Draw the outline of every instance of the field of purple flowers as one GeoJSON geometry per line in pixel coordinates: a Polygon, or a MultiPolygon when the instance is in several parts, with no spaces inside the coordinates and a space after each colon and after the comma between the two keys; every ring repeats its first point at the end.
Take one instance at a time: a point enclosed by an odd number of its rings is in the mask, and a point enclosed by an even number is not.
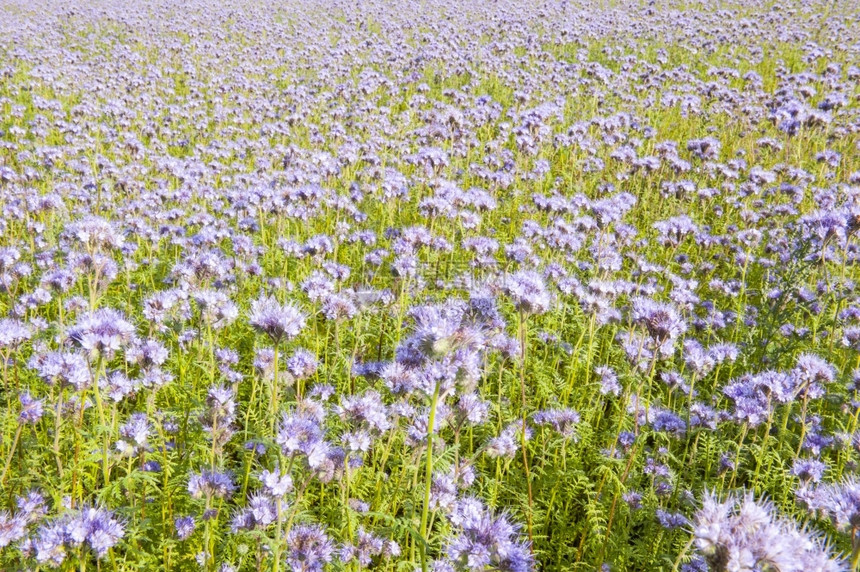
{"type": "Polygon", "coordinates": [[[856,0],[698,2],[453,0],[221,1],[0,0],[0,570],[433,571],[625,570],[806,572],[860,569],[860,7],[856,0]]]}

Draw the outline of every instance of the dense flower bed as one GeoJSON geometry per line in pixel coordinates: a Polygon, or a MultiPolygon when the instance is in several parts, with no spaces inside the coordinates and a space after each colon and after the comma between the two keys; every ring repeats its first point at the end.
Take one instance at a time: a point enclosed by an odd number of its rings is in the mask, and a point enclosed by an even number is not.
{"type": "Polygon", "coordinates": [[[0,425],[0,569],[141,570],[607,570],[856,570],[860,559],[860,286],[860,12],[855,2],[577,2],[202,0],[24,2],[0,0],[0,425]]]}

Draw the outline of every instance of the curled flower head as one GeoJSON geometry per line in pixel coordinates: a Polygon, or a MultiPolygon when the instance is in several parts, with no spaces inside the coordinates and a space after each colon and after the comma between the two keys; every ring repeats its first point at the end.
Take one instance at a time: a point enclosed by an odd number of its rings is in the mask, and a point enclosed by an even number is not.
{"type": "Polygon", "coordinates": [[[277,344],[283,339],[291,339],[297,336],[305,326],[306,315],[295,306],[291,304],[280,304],[275,298],[267,296],[253,301],[249,318],[249,322],[254,329],[269,336],[273,343],[277,344]]]}
{"type": "Polygon", "coordinates": [[[225,472],[204,470],[200,473],[194,473],[189,477],[188,490],[192,497],[197,498],[201,498],[205,496],[209,496],[217,498],[227,498],[231,496],[236,487],[230,474],[225,472]]]}
{"type": "Polygon", "coordinates": [[[518,311],[527,314],[542,314],[550,310],[552,303],[552,297],[544,279],[537,272],[529,270],[522,270],[507,277],[503,286],[504,293],[510,297],[518,311]]]}
{"type": "Polygon", "coordinates": [[[194,531],[196,526],[194,517],[190,516],[185,516],[176,518],[174,523],[177,536],[180,540],[185,540],[189,538],[194,531]]]}
{"type": "Polygon", "coordinates": [[[477,499],[469,497],[457,502],[452,511],[450,519],[455,531],[446,541],[446,553],[456,571],[467,571],[491,569],[509,572],[527,572],[533,569],[534,562],[528,542],[520,538],[520,526],[510,521],[506,514],[495,515],[477,499]]]}
{"type": "Polygon", "coordinates": [[[660,353],[664,356],[670,356],[674,350],[675,341],[687,331],[686,323],[672,304],[657,302],[647,297],[638,297],[633,300],[631,317],[634,323],[642,325],[660,353]]]}
{"type": "Polygon", "coordinates": [[[128,322],[122,312],[108,308],[104,308],[85,314],[80,317],[75,325],[68,330],[68,338],[77,345],[95,355],[104,355],[108,357],[112,356],[114,352],[123,348],[132,338],[135,332],[134,326],[128,322]]]}
{"type": "Polygon", "coordinates": [[[292,528],[287,536],[287,562],[295,570],[301,570],[309,572],[321,572],[327,563],[332,560],[335,547],[333,542],[320,525],[297,525],[292,528]]]}
{"type": "Polygon", "coordinates": [[[839,562],[830,555],[829,549],[807,531],[798,528],[797,524],[776,514],[773,505],[755,500],[750,493],[740,498],[730,497],[721,503],[713,494],[707,493],[693,520],[693,530],[696,546],[712,570],[724,571],[746,569],[803,570],[839,570],[839,562]]]}
{"type": "Polygon", "coordinates": [[[44,404],[43,400],[36,399],[31,395],[29,391],[24,391],[19,395],[19,399],[21,406],[21,410],[18,417],[18,421],[21,425],[25,423],[36,424],[41,419],[44,413],[44,404]]]}

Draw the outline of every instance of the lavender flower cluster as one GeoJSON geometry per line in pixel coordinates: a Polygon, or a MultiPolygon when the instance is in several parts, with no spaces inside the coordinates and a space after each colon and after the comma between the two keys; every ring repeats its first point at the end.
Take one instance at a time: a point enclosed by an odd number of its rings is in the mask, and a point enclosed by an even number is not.
{"type": "Polygon", "coordinates": [[[828,548],[808,532],[798,528],[798,524],[775,515],[773,506],[767,503],[757,502],[750,493],[740,499],[730,498],[722,503],[708,492],[695,516],[694,530],[695,544],[712,571],[742,570],[819,571],[843,570],[844,564],[833,558],[828,548]]]}

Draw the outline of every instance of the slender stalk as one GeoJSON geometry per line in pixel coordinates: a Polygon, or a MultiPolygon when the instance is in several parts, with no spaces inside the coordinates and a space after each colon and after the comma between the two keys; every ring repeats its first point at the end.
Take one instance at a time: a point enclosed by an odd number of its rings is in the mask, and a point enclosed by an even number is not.
{"type": "Polygon", "coordinates": [[[204,526],[204,570],[211,570],[214,558],[213,557],[210,547],[211,533],[211,520],[208,516],[209,509],[211,508],[211,495],[207,494],[204,512],[206,516],[204,526]]]}
{"type": "Polygon", "coordinates": [[[528,497],[527,524],[527,530],[530,543],[530,550],[533,545],[533,527],[532,523],[533,503],[533,493],[531,481],[527,445],[527,438],[526,409],[527,407],[525,385],[526,344],[525,327],[525,314],[521,311],[519,314],[519,333],[521,352],[520,383],[521,393],[521,420],[522,424],[521,441],[522,454],[526,479],[528,497]]]}
{"type": "Polygon", "coordinates": [[[11,465],[24,425],[23,423],[19,423],[16,430],[11,447],[6,459],[2,475],[0,478],[0,485],[4,485],[8,471],[11,465]]]}
{"type": "Polygon", "coordinates": [[[279,496],[276,500],[276,509],[277,527],[274,545],[272,549],[273,566],[272,567],[273,572],[279,572],[280,562],[280,549],[282,530],[282,501],[279,496]]]}
{"type": "Polygon", "coordinates": [[[692,536],[679,553],[673,565],[672,572],[677,572],[684,557],[692,545],[695,539],[695,536],[692,536]]]}
{"type": "Polygon", "coordinates": [[[422,510],[420,529],[420,535],[424,542],[420,548],[421,563],[423,572],[427,572],[428,566],[426,548],[429,544],[428,532],[427,528],[431,493],[433,461],[433,431],[435,423],[437,404],[440,392],[440,383],[436,382],[431,402],[429,414],[427,436],[427,446],[425,472],[424,493],[424,504],[422,510]]]}
{"type": "Polygon", "coordinates": [[[733,489],[738,472],[740,468],[740,457],[743,444],[748,432],[749,428],[749,424],[745,422],[743,425],[741,435],[738,441],[737,449],[735,459],[734,467],[732,472],[732,476],[729,487],[733,489]]]}
{"type": "Polygon", "coordinates": [[[99,429],[104,432],[104,436],[102,446],[102,470],[105,487],[109,484],[110,480],[109,451],[110,431],[106,421],[104,410],[104,404],[99,386],[100,377],[103,366],[103,357],[100,353],[96,363],[96,368],[91,373],[93,388],[99,419],[99,429]]]}
{"type": "Polygon", "coordinates": [[[279,390],[278,383],[279,353],[278,344],[276,343],[273,350],[273,363],[272,386],[272,392],[270,408],[272,435],[274,435],[276,431],[277,419],[277,414],[279,407],[279,390]]]}
{"type": "Polygon", "coordinates": [[[850,561],[850,567],[852,571],[857,571],[860,567],[860,539],[858,539],[858,527],[854,526],[851,530],[852,540],[852,553],[850,561]]]}
{"type": "Polygon", "coordinates": [[[61,481],[63,477],[63,466],[60,453],[60,443],[61,435],[62,417],[63,395],[63,389],[61,386],[55,411],[55,422],[53,446],[53,450],[58,470],[58,474],[61,481]]]}

